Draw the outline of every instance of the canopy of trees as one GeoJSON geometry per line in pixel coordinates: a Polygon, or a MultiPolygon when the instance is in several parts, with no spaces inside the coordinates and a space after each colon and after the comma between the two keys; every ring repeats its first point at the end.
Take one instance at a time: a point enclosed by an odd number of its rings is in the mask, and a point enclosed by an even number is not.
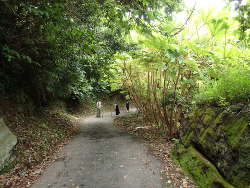
{"type": "MultiPolygon", "coordinates": [[[[199,140],[204,144],[208,143],[211,149],[210,156],[217,159],[232,157],[228,162],[218,163],[217,168],[223,167],[223,172],[228,173],[228,180],[232,177],[225,168],[230,162],[236,169],[237,177],[230,182],[239,187],[249,187],[249,134],[250,70],[250,0],[228,0],[227,6],[219,11],[209,10],[201,11],[189,10],[183,23],[179,23],[174,19],[177,12],[185,9],[180,0],[34,0],[0,0],[0,103],[3,98],[23,104],[28,102],[37,107],[46,106],[56,99],[74,101],[78,104],[84,99],[94,99],[105,96],[113,91],[124,91],[143,115],[143,120],[158,130],[169,140],[177,137],[181,138],[180,130],[187,133],[183,139],[192,144],[199,140]],[[196,119],[196,113],[192,115],[191,111],[200,113],[195,127],[190,119],[196,119]],[[227,117],[230,123],[226,130],[221,123],[227,117]],[[242,110],[248,118],[241,120],[238,115],[242,110]],[[214,146],[212,140],[216,142],[222,138],[224,145],[218,142],[219,146],[214,146]],[[224,112],[229,112],[234,118],[229,119],[224,112]],[[221,112],[212,113],[214,108],[221,112]],[[223,150],[223,157],[217,154],[223,150]],[[209,125],[202,123],[201,119],[209,125]],[[231,142],[233,150],[229,147],[231,142]],[[237,160],[239,165],[235,166],[237,160]]],[[[189,164],[190,159],[194,160],[192,156],[183,162],[189,164]]],[[[201,172],[207,171],[207,167],[202,167],[201,172]]],[[[204,174],[205,180],[210,179],[204,174]]],[[[185,154],[191,151],[183,150],[185,154]]],[[[205,147],[206,153],[209,148],[205,147]]]]}
{"type": "Polygon", "coordinates": [[[163,127],[170,137],[174,136],[188,113],[194,106],[207,104],[221,106],[249,101],[250,92],[249,43],[249,2],[234,1],[234,9],[237,13],[236,17],[230,16],[230,6],[218,12],[209,11],[197,12],[192,9],[183,24],[177,24],[171,14],[181,9],[181,2],[177,0],[139,0],[135,1],[119,0],[61,0],[51,2],[46,0],[21,2],[13,0],[11,1],[0,1],[0,47],[1,51],[0,62],[0,88],[1,96],[13,97],[21,103],[31,99],[38,105],[44,105],[57,98],[71,98],[80,100],[89,96],[93,97],[110,92],[112,88],[127,90],[134,102],[147,118],[155,124],[163,127]]]}
{"type": "Polygon", "coordinates": [[[0,49],[1,53],[0,58],[0,88],[1,96],[13,97],[20,102],[24,102],[32,98],[37,105],[44,105],[54,98],[62,97],[65,98],[69,97],[80,99],[94,94],[109,92],[110,89],[108,81],[104,82],[101,80],[110,74],[109,67],[114,61],[113,55],[117,52],[126,51],[133,47],[125,43],[124,37],[128,30],[136,25],[143,25],[142,20],[152,20],[156,15],[159,7],[164,7],[169,14],[176,9],[178,0],[174,1],[168,0],[156,0],[152,1],[144,0],[130,1],[122,0],[118,1],[112,0],[63,0],[53,1],[43,0],[31,1],[33,0],[23,1],[12,0],[10,1],[0,1],[0,49]]]}

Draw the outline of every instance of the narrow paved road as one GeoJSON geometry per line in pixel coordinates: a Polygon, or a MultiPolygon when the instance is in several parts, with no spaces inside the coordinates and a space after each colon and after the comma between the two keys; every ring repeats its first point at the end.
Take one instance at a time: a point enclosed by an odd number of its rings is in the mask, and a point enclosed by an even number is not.
{"type": "Polygon", "coordinates": [[[68,145],[66,145],[62,154],[64,156],[55,162],[44,172],[42,176],[31,188],[105,188],[158,188],[167,187],[162,182],[160,173],[161,167],[161,163],[152,156],[148,151],[143,141],[120,131],[120,130],[113,126],[113,117],[111,117],[110,113],[105,113],[103,118],[96,118],[92,116],[86,119],[81,123],[80,134],[73,139],[68,145]]]}

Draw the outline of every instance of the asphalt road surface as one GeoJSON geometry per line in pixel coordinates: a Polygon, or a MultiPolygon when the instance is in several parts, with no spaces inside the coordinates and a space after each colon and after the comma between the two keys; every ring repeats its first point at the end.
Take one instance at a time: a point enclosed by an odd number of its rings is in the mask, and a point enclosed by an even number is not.
{"type": "Polygon", "coordinates": [[[161,177],[161,163],[150,154],[144,142],[137,138],[121,131],[117,128],[113,126],[113,121],[114,117],[109,113],[105,113],[103,118],[97,118],[93,116],[89,117],[81,122],[80,132],[63,150],[62,156],[49,167],[45,171],[40,178],[31,188],[159,188],[166,187],[161,177]]]}

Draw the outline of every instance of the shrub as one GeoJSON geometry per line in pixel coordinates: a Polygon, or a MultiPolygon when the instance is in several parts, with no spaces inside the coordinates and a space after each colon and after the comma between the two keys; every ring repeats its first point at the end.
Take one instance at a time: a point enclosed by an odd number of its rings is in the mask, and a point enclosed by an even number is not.
{"type": "Polygon", "coordinates": [[[239,102],[245,102],[249,101],[250,97],[250,67],[248,66],[237,65],[237,66],[226,68],[226,70],[222,73],[218,79],[219,80],[212,80],[204,86],[200,88],[200,89],[198,93],[195,97],[197,103],[200,104],[207,104],[205,103],[212,104],[225,105],[227,104],[239,102]]]}

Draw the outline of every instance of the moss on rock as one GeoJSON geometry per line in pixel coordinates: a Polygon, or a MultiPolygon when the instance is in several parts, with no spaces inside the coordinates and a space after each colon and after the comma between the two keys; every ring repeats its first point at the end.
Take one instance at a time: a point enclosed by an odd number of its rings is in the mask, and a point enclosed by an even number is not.
{"type": "Polygon", "coordinates": [[[213,165],[212,163],[211,163],[198,152],[195,148],[191,146],[187,148],[187,149],[180,145],[175,149],[175,151],[173,154],[174,158],[177,160],[180,165],[193,179],[197,184],[199,187],[204,188],[233,188],[233,186],[231,185],[224,179],[213,165]]]}
{"type": "Polygon", "coordinates": [[[208,159],[210,160],[224,178],[237,188],[250,188],[250,117],[250,106],[242,107],[242,105],[239,111],[238,107],[236,113],[234,110],[217,108],[215,107],[208,107],[204,109],[199,109],[195,110],[186,123],[189,126],[185,127],[181,130],[182,142],[186,148],[193,146],[208,159]]]}
{"type": "Polygon", "coordinates": [[[215,112],[212,108],[209,108],[205,109],[205,110],[202,115],[203,115],[202,120],[203,124],[207,126],[209,126],[216,117],[217,115],[216,110],[215,112]]]}
{"type": "Polygon", "coordinates": [[[248,120],[243,117],[244,118],[234,120],[226,125],[225,127],[225,131],[227,135],[228,141],[229,144],[233,147],[239,147],[240,143],[240,139],[244,133],[248,126],[248,120]]]}

